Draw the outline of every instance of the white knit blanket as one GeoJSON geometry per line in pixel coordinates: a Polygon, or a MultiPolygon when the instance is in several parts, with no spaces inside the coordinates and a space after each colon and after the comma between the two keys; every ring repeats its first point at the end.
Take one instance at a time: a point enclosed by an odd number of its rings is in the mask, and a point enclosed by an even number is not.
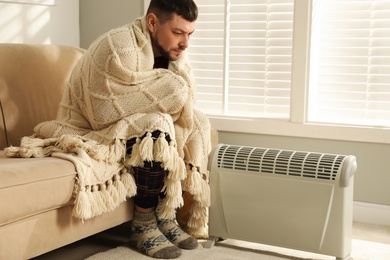
{"type": "Polygon", "coordinates": [[[168,172],[164,184],[165,198],[160,201],[156,211],[159,217],[173,219],[176,214],[176,209],[183,206],[182,190],[192,194],[194,198],[186,229],[191,234],[197,237],[207,237],[208,208],[210,203],[210,193],[208,184],[207,157],[210,151],[210,127],[208,118],[193,107],[195,88],[191,70],[185,55],[170,63],[168,69],[153,69],[154,58],[149,35],[145,22],[145,17],[141,17],[132,23],[104,34],[93,43],[75,67],[60,105],[56,120],[44,122],[35,127],[33,136],[23,138],[20,147],[10,147],[6,149],[6,155],[14,157],[43,157],[50,156],[63,158],[73,162],[77,172],[73,215],[84,220],[115,209],[121,202],[136,194],[136,186],[131,170],[133,166],[142,166],[144,161],[159,161],[168,172]],[[131,156],[126,155],[126,141],[132,138],[137,138],[131,156]],[[150,135],[156,130],[161,131],[161,136],[154,141],[150,135]],[[171,142],[167,143],[164,135],[170,135],[171,142]]]}

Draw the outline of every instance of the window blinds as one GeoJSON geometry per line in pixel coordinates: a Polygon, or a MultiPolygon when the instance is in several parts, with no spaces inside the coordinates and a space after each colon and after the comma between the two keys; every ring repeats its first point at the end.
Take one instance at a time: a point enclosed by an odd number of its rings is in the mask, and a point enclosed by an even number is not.
{"type": "Polygon", "coordinates": [[[293,12],[293,0],[197,0],[199,15],[196,27],[196,31],[192,37],[188,51],[197,84],[197,107],[209,114],[220,115],[232,115],[258,117],[289,117],[291,76],[293,12]]]}
{"type": "Polygon", "coordinates": [[[313,7],[312,41],[311,56],[308,119],[311,122],[338,123],[346,124],[390,126],[390,0],[314,0],[313,7]]]}

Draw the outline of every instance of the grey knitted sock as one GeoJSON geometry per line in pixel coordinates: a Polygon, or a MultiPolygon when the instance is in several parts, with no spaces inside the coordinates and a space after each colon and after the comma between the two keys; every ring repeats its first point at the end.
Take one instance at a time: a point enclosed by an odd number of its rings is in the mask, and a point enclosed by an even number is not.
{"type": "Polygon", "coordinates": [[[198,243],[197,239],[184,232],[177,224],[175,221],[176,220],[157,219],[158,226],[160,230],[168,240],[172,242],[172,243],[180,248],[185,249],[194,249],[198,247],[198,243]]]}
{"type": "Polygon", "coordinates": [[[149,256],[156,258],[160,258],[171,259],[179,257],[181,254],[181,249],[177,247],[173,244],[162,234],[157,225],[156,217],[154,212],[146,213],[134,212],[134,218],[132,222],[131,229],[130,244],[139,249],[143,253],[149,256]]]}

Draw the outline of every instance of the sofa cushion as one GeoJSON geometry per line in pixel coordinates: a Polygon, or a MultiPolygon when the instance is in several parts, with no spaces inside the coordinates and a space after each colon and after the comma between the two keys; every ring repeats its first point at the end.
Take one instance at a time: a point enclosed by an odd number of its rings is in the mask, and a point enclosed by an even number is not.
{"type": "MultiPolygon", "coordinates": [[[[63,94],[66,84],[75,65],[85,51],[78,48],[64,46],[50,45],[8,44],[4,43],[0,45],[0,98],[2,103],[10,144],[16,146],[20,144],[21,137],[33,134],[33,129],[38,123],[49,120],[55,119],[59,104],[63,94]]],[[[4,137],[4,127],[2,121],[0,124],[0,151],[8,145],[4,137]]]]}
{"type": "Polygon", "coordinates": [[[50,157],[44,158],[8,158],[4,156],[4,151],[0,151],[0,206],[1,210],[0,219],[0,226],[43,212],[73,204],[73,199],[72,195],[73,191],[76,173],[73,163],[69,161],[62,159],[50,157]]]}

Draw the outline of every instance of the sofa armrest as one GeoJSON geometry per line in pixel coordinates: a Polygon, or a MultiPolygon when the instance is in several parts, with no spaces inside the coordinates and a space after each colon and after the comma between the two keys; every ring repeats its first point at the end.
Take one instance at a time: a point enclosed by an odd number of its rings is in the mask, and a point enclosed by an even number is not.
{"type": "MultiPolygon", "coordinates": [[[[6,125],[6,121],[4,113],[2,104],[1,97],[0,98],[0,114],[2,119],[1,122],[2,128],[0,128],[1,129],[3,133],[4,139],[6,146],[10,146],[10,143],[8,137],[8,133],[6,125]]],[[[0,147],[0,150],[4,148],[2,147],[0,147]]]]}
{"type": "MultiPolygon", "coordinates": [[[[7,138],[0,137],[0,149],[12,145],[18,146],[22,137],[33,134],[33,128],[38,124],[44,121],[55,119],[59,104],[68,80],[75,65],[80,58],[85,53],[83,49],[66,46],[38,44],[22,44],[0,43],[0,94],[2,101],[2,114],[3,122],[6,118],[7,134],[7,138]]],[[[4,121],[0,126],[4,130],[4,121]]]]}

